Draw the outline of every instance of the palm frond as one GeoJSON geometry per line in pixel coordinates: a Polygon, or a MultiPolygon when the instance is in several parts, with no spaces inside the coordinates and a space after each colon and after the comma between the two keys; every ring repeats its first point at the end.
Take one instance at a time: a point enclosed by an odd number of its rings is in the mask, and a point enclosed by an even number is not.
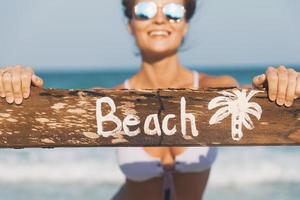
{"type": "Polygon", "coordinates": [[[217,93],[221,94],[225,96],[231,97],[235,97],[237,96],[232,93],[227,91],[221,91],[217,93]]]}
{"type": "Polygon", "coordinates": [[[247,101],[249,101],[252,97],[258,93],[262,92],[258,90],[251,90],[247,96],[247,101]]]}
{"type": "Polygon", "coordinates": [[[208,105],[208,109],[211,110],[218,107],[228,105],[230,100],[231,100],[230,98],[223,96],[218,96],[220,97],[216,97],[210,101],[208,105]]]}
{"type": "Polygon", "coordinates": [[[232,91],[234,93],[236,97],[240,98],[244,95],[243,94],[245,95],[245,90],[239,91],[241,90],[235,89],[232,91]]]}
{"type": "Polygon", "coordinates": [[[252,130],[254,127],[253,123],[248,114],[245,114],[242,120],[242,123],[247,129],[252,130]]]}
{"type": "Polygon", "coordinates": [[[248,108],[246,112],[246,113],[254,115],[259,121],[261,117],[261,113],[260,113],[253,109],[249,108],[248,108]]]}
{"type": "Polygon", "coordinates": [[[249,109],[253,108],[255,110],[259,113],[260,113],[261,116],[262,112],[262,109],[260,105],[256,103],[252,102],[249,102],[247,106],[249,109]]]}
{"type": "Polygon", "coordinates": [[[225,107],[221,108],[210,118],[209,123],[210,125],[218,123],[227,117],[231,114],[229,110],[229,107],[225,107]]]}

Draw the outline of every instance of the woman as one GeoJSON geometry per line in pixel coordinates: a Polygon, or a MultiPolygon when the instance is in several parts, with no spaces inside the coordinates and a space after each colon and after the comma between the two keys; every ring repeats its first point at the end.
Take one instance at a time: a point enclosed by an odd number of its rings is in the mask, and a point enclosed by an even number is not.
{"type": "MultiPolygon", "coordinates": [[[[196,6],[196,0],[122,0],[125,15],[128,19],[128,30],[134,37],[142,59],[140,71],[120,85],[115,88],[135,89],[180,88],[199,88],[204,89],[210,87],[239,87],[237,82],[232,76],[213,76],[189,70],[180,63],[178,56],[178,51],[188,30],[189,21],[193,16],[196,6]]],[[[209,175],[211,166],[216,158],[216,149],[207,147],[158,147],[152,148],[147,147],[143,148],[118,148],[118,159],[122,170],[126,176],[126,181],[114,199],[119,200],[161,199],[196,200],[202,199],[209,175]]],[[[268,87],[268,95],[271,101],[275,101],[280,106],[291,106],[295,98],[300,95],[300,76],[295,70],[281,66],[277,68],[269,67],[265,73],[253,78],[252,83],[255,88],[268,87]]],[[[32,69],[20,66],[0,68],[0,94],[9,103],[22,104],[23,98],[28,99],[31,85],[43,87],[43,80],[35,74],[32,69]]]]}

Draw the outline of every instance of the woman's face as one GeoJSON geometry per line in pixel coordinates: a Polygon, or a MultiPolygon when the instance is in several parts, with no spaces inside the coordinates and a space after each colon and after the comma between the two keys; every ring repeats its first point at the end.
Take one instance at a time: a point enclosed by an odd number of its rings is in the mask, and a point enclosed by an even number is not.
{"type": "Polygon", "coordinates": [[[140,50],[143,55],[162,55],[176,52],[180,46],[184,36],[187,32],[188,24],[185,18],[177,22],[171,22],[166,18],[162,12],[162,8],[165,4],[172,3],[178,3],[184,5],[184,0],[135,0],[135,4],[141,2],[145,2],[150,1],[155,2],[158,6],[158,10],[157,14],[152,19],[146,20],[137,19],[134,17],[130,21],[128,25],[129,30],[131,34],[135,37],[136,43],[140,50]]]}

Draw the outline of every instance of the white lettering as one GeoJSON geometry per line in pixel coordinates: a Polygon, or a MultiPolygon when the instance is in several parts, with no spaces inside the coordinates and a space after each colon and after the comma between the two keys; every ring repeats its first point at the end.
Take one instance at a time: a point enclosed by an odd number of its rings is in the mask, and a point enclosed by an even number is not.
{"type": "Polygon", "coordinates": [[[184,97],[182,97],[181,100],[180,105],[181,103],[181,130],[183,135],[185,136],[186,134],[186,121],[188,118],[191,123],[191,127],[193,137],[194,136],[198,136],[198,131],[196,127],[195,120],[195,116],[191,113],[186,113],[186,101],[184,97]]]}
{"type": "MultiPolygon", "coordinates": [[[[97,99],[96,106],[97,134],[106,137],[114,136],[118,133],[124,130],[124,134],[131,137],[136,136],[141,133],[141,128],[137,127],[136,129],[131,131],[129,127],[134,126],[141,124],[140,119],[137,115],[132,114],[126,115],[123,121],[113,114],[116,112],[116,106],[114,102],[111,98],[107,97],[102,97],[104,98],[97,99]],[[103,125],[108,122],[112,122],[116,125],[115,129],[110,131],[104,131],[103,125]],[[102,108],[105,103],[109,105],[110,109],[110,112],[104,116],[104,113],[102,112],[102,108]]],[[[176,118],[175,114],[169,114],[165,116],[162,122],[162,127],[160,127],[160,123],[159,121],[158,114],[151,114],[146,117],[144,124],[144,133],[148,135],[156,135],[161,136],[162,133],[169,136],[174,135],[177,131],[176,123],[170,130],[168,126],[170,120],[176,118]],[[155,127],[151,129],[150,125],[152,121],[155,127]]],[[[186,113],[186,101],[184,97],[182,97],[180,103],[180,116],[181,132],[184,137],[187,133],[187,124],[188,120],[191,124],[191,128],[192,136],[198,136],[198,131],[196,127],[196,123],[195,116],[191,113],[186,113]]]]}
{"type": "Polygon", "coordinates": [[[141,131],[140,132],[140,128],[135,129],[137,130],[131,131],[129,130],[128,126],[134,126],[139,124],[140,122],[139,118],[137,117],[139,116],[133,115],[129,114],[131,115],[126,116],[123,122],[123,127],[125,134],[126,135],[130,136],[134,136],[138,135],[141,131]]]}
{"type": "Polygon", "coordinates": [[[116,112],[116,107],[114,102],[111,98],[107,97],[102,97],[104,98],[97,99],[96,104],[96,117],[98,130],[97,131],[98,134],[103,136],[104,137],[114,136],[114,134],[122,130],[122,123],[120,119],[114,115],[112,114],[116,112]],[[115,129],[111,131],[104,131],[103,128],[103,122],[106,121],[111,121],[115,123],[117,125],[115,129]],[[102,109],[102,105],[103,103],[107,103],[110,107],[112,111],[105,116],[103,116],[102,109]]]}
{"type": "Polygon", "coordinates": [[[174,126],[170,131],[168,128],[168,123],[170,118],[174,118],[177,117],[173,114],[168,114],[163,120],[162,127],[163,131],[166,135],[170,136],[175,134],[177,130],[176,129],[176,125],[174,125],[174,126]]]}
{"type": "Polygon", "coordinates": [[[144,130],[145,134],[150,135],[156,135],[156,134],[160,136],[161,135],[161,131],[159,123],[158,116],[157,114],[153,114],[148,116],[147,117],[144,124],[144,130]],[[155,128],[151,130],[150,127],[150,123],[153,120],[155,128]]]}

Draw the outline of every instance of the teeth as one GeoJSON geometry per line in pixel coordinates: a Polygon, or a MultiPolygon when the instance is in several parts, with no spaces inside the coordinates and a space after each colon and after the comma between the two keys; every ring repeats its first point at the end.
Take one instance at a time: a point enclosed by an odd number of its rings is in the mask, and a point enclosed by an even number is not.
{"type": "Polygon", "coordinates": [[[152,31],[151,33],[150,31],[150,36],[168,36],[168,32],[166,31],[152,31]]]}

